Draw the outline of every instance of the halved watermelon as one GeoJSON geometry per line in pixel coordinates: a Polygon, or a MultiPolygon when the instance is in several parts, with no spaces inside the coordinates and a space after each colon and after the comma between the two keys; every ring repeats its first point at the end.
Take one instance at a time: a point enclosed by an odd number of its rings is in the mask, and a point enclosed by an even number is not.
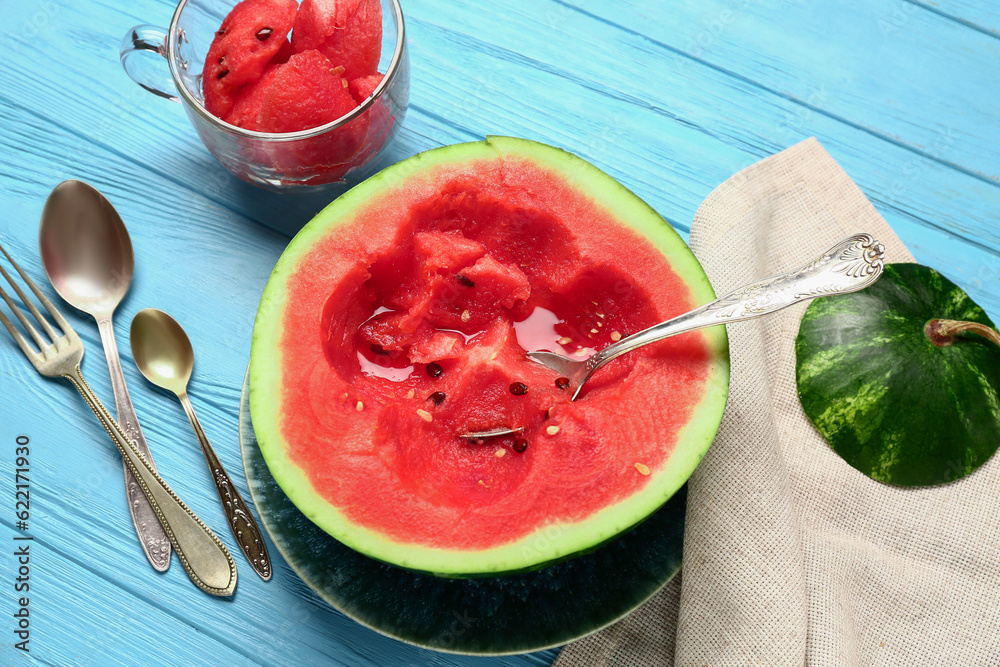
{"type": "Polygon", "coordinates": [[[724,327],[688,333],[625,355],[602,369],[574,402],[552,371],[527,359],[526,350],[545,349],[581,355],[715,298],[705,274],[681,238],[655,211],[602,171],[567,152],[527,140],[495,137],[483,141],[431,150],[389,168],[338,198],[295,237],[279,260],[265,290],[254,328],[249,376],[251,415],[261,450],[276,481],[304,514],[340,541],[369,556],[402,567],[448,576],[486,576],[536,568],[592,549],[637,524],[671,497],[690,475],[712,441],[722,415],[728,387],[728,350],[724,327]],[[520,434],[474,441],[462,434],[500,427],[521,427],[520,434]]]}

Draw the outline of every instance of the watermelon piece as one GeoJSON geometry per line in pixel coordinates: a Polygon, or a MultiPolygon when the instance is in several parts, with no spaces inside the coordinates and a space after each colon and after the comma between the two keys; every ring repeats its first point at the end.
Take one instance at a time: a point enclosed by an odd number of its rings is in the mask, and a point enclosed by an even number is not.
{"type": "Polygon", "coordinates": [[[591,350],[714,299],[711,285],[682,239],[652,209],[602,171],[566,152],[527,140],[492,137],[485,141],[436,149],[394,165],[335,200],[292,240],[267,282],[254,328],[249,375],[249,406],[261,451],[275,480],[303,513],[340,541],[369,556],[403,567],[452,577],[483,576],[534,569],[593,549],[642,521],[681,487],[713,440],[727,398],[728,344],[723,327],[690,332],[622,356],[598,371],[575,402],[549,369],[526,358],[526,350],[591,350]],[[521,433],[472,442],[462,434],[502,427],[521,427],[521,433]]]}
{"type": "Polygon", "coordinates": [[[268,79],[266,88],[261,94],[261,101],[257,122],[260,131],[280,133],[304,130],[326,124],[350,112],[355,104],[347,89],[347,81],[333,71],[333,66],[327,58],[318,51],[306,51],[292,56],[287,63],[275,67],[273,76],[268,79]]]}
{"type": "Polygon", "coordinates": [[[295,19],[297,4],[294,0],[244,0],[233,8],[223,21],[209,49],[205,60],[202,83],[205,107],[212,114],[222,119],[229,113],[242,86],[259,80],[270,62],[282,47],[295,19]]]}
{"type": "Polygon", "coordinates": [[[272,65],[264,73],[260,80],[256,82],[243,87],[237,96],[230,111],[222,119],[231,124],[253,131],[259,131],[259,117],[266,96],[273,85],[273,80],[277,74],[277,66],[272,65]]]}
{"type": "Polygon", "coordinates": [[[349,82],[349,89],[353,97],[359,104],[372,95],[385,76],[377,72],[376,74],[355,78],[349,82]]]}
{"type": "Polygon", "coordinates": [[[297,52],[317,49],[324,53],[334,64],[345,68],[344,74],[350,80],[376,74],[381,52],[382,30],[382,10],[380,0],[303,0],[295,19],[292,35],[292,45],[297,52]]]}

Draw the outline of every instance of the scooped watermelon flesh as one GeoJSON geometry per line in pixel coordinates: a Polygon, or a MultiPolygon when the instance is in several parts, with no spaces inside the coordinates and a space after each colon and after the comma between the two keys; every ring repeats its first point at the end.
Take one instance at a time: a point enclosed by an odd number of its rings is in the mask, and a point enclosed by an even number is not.
{"type": "Polygon", "coordinates": [[[295,238],[280,260],[265,291],[254,333],[250,373],[250,408],[262,452],[278,483],[307,516],[340,540],[370,556],[405,567],[451,576],[479,576],[534,568],[589,550],[641,521],[680,488],[710,444],[724,408],[728,370],[724,329],[688,333],[621,357],[598,372],[575,403],[553,372],[527,359],[526,350],[544,348],[569,354],[586,353],[714,298],[709,283],[682,239],[651,209],[601,171],[563,151],[525,140],[492,138],[484,142],[441,148],[400,163],[337,199],[295,238]],[[470,442],[462,433],[520,426],[522,434],[470,442]]]}
{"type": "Polygon", "coordinates": [[[221,118],[228,114],[241,90],[242,86],[259,80],[275,56],[286,42],[286,36],[294,23],[297,7],[295,0],[242,0],[224,19],[208,51],[203,71],[203,90],[205,106],[209,112],[221,118]]]}
{"type": "Polygon", "coordinates": [[[324,53],[334,64],[345,68],[345,75],[349,80],[376,74],[381,52],[382,30],[381,0],[303,0],[296,17],[292,34],[292,45],[296,51],[317,49],[324,53]]]}

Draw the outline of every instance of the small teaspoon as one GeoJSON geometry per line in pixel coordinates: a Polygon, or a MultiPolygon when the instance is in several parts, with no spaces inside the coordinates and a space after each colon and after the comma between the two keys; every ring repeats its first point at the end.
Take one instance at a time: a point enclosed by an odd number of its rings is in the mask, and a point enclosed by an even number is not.
{"type": "Polygon", "coordinates": [[[272,577],[272,567],[264,540],[256,522],[215,452],[202,428],[187,394],[187,386],[193,370],[193,350],[189,339],[180,325],[166,313],[155,309],[144,309],[136,314],[131,324],[130,339],[134,360],[141,373],[153,384],[172,392],[178,397],[192,425],[210,470],[231,529],[242,551],[259,576],[266,581],[272,577]]]}

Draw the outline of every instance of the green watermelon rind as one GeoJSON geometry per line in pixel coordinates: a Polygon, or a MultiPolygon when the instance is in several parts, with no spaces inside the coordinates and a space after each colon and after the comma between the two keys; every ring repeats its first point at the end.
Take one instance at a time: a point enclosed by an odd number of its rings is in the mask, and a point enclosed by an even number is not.
{"type": "Polygon", "coordinates": [[[641,522],[664,503],[686,482],[712,443],[722,417],[728,393],[729,369],[728,342],[725,327],[713,327],[700,331],[712,355],[701,401],[693,409],[687,424],[679,431],[677,444],[663,469],[654,472],[640,491],[576,524],[540,526],[537,530],[508,545],[475,552],[437,548],[400,542],[349,522],[315,491],[305,472],[289,458],[279,429],[280,417],[276,388],[283,386],[280,364],[269,362],[281,339],[281,311],[287,299],[283,277],[292,275],[298,263],[321,237],[373,197],[436,166],[503,156],[526,159],[550,169],[608,211],[621,223],[638,231],[662,253],[691,290],[693,300],[701,304],[715,299],[715,293],[702,267],[678,233],[648,204],[603,171],[567,151],[525,139],[491,136],[485,140],[432,149],[387,168],[346,193],[327,206],[294,237],[278,261],[265,288],[254,325],[249,372],[249,395],[251,415],[261,451],[274,479],[303,514],[342,543],[373,558],[405,568],[449,577],[490,576],[531,570],[590,551],[641,522]]]}

